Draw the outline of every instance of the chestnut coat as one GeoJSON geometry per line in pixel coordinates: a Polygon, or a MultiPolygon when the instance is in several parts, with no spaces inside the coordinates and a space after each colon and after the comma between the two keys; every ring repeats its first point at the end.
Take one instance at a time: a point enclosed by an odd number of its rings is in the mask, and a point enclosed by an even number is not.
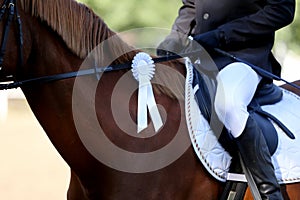
{"type": "MultiPolygon", "coordinates": [[[[176,19],[172,29],[181,33],[194,35],[204,33],[208,31],[217,30],[221,32],[224,36],[224,43],[222,48],[238,57],[267,70],[279,76],[281,69],[280,65],[275,59],[271,51],[274,43],[274,39],[275,31],[287,25],[293,21],[295,9],[295,0],[182,0],[183,4],[179,11],[179,15],[176,19]]],[[[220,69],[233,61],[228,58],[216,55],[212,56],[220,69]]]]}

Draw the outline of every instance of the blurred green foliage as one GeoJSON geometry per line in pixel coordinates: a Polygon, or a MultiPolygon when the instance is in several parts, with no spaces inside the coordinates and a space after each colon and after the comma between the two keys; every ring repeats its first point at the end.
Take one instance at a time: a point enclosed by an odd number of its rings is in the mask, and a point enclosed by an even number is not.
{"type": "Polygon", "coordinates": [[[109,27],[118,32],[128,30],[133,28],[152,27],[171,28],[171,26],[178,13],[178,10],[181,4],[181,0],[121,0],[117,1],[105,0],[77,0],[87,5],[95,11],[109,26],[109,27]]]}
{"type": "MultiPolygon", "coordinates": [[[[181,0],[122,0],[117,1],[105,0],[77,0],[87,5],[95,11],[109,26],[109,27],[118,32],[132,29],[136,28],[153,27],[166,28],[170,29],[178,13],[178,10],[181,5],[181,0]]],[[[278,32],[276,39],[276,43],[280,43],[280,49],[283,46],[288,49],[291,49],[300,53],[300,16],[299,12],[300,6],[300,0],[298,0],[296,8],[297,8],[294,22],[289,26],[284,28],[278,32]]]]}
{"type": "Polygon", "coordinates": [[[287,48],[297,51],[298,54],[300,54],[300,0],[297,0],[296,3],[296,7],[295,18],[292,24],[288,26],[279,32],[279,36],[278,38],[285,42],[287,46],[287,48]]]}

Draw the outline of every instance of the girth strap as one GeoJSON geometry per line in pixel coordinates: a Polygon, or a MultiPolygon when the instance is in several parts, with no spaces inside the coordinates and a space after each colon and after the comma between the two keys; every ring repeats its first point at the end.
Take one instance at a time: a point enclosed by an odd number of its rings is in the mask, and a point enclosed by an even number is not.
{"type": "Polygon", "coordinates": [[[279,120],[271,114],[263,110],[262,109],[258,102],[254,101],[252,101],[248,107],[251,111],[251,112],[255,112],[261,115],[262,116],[270,119],[280,127],[286,134],[289,138],[294,139],[295,139],[295,137],[293,133],[279,120]]]}

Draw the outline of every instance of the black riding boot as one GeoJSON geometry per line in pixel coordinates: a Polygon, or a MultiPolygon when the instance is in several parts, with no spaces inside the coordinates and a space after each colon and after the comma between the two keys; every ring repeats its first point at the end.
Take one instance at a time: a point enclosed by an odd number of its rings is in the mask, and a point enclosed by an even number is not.
{"type": "Polygon", "coordinates": [[[262,199],[275,200],[279,200],[283,199],[282,195],[280,191],[280,187],[275,176],[274,169],[273,165],[271,161],[271,156],[268,149],[265,139],[260,129],[256,123],[253,118],[249,117],[247,121],[246,126],[242,134],[236,140],[237,146],[240,152],[242,158],[245,164],[249,169],[252,174],[254,180],[256,184],[262,199]]]}

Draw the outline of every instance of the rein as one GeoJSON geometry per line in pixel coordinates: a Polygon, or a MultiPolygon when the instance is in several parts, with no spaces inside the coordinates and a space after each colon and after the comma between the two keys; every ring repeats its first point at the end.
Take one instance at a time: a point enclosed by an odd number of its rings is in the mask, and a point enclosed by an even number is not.
{"type": "MultiPolygon", "coordinates": [[[[17,88],[22,86],[26,86],[36,84],[42,84],[57,81],[76,77],[92,75],[96,75],[98,79],[98,74],[100,73],[109,72],[126,69],[130,69],[132,64],[132,62],[126,62],[126,63],[115,65],[111,65],[104,67],[97,67],[89,69],[76,71],[77,72],[70,72],[54,75],[40,77],[18,81],[10,83],[4,83],[0,84],[0,90],[5,90],[17,88]]],[[[169,55],[169,56],[153,58],[154,63],[159,63],[173,60],[181,58],[186,54],[182,55],[169,55]]]]}
{"type": "MultiPolygon", "coordinates": [[[[89,69],[76,71],[77,72],[70,72],[54,75],[40,77],[7,83],[0,83],[0,90],[5,90],[17,88],[22,86],[26,86],[36,84],[43,84],[56,81],[72,78],[83,76],[94,75],[98,78],[100,73],[116,71],[126,69],[130,69],[132,65],[132,62],[126,62],[126,63],[115,65],[111,65],[104,67],[97,67],[89,69]]],[[[282,81],[291,86],[299,90],[300,90],[299,86],[286,80],[267,71],[261,68],[239,58],[222,50],[218,49],[213,49],[217,52],[225,56],[227,56],[238,62],[242,62],[250,66],[262,76],[264,77],[273,79],[278,81],[282,81]]],[[[187,56],[194,55],[201,52],[203,50],[199,50],[180,54],[173,54],[161,57],[157,57],[153,58],[154,64],[164,62],[170,61],[182,58],[187,56]]]]}

